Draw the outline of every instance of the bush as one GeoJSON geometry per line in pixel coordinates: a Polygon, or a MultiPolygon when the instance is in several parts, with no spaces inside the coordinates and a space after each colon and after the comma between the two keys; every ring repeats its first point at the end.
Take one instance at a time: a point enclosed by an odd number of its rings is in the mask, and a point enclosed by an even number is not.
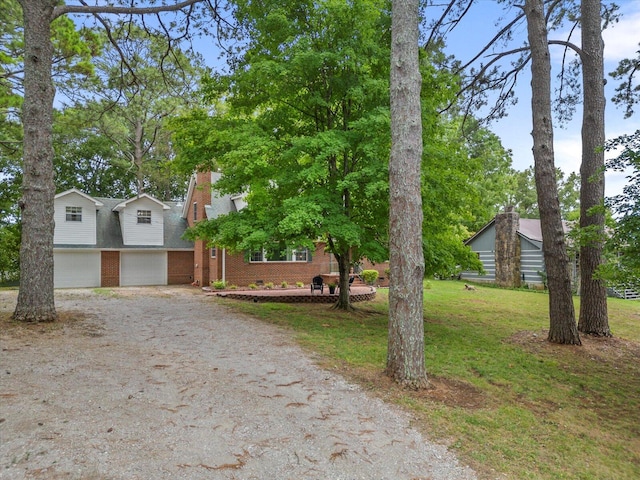
{"type": "Polygon", "coordinates": [[[253,290],[258,289],[257,284],[253,283],[252,283],[248,285],[249,288],[253,290]]]}
{"type": "Polygon", "coordinates": [[[269,282],[265,283],[264,287],[267,289],[273,289],[274,285],[274,283],[272,282],[269,282]]]}
{"type": "Polygon", "coordinates": [[[211,282],[211,286],[215,289],[217,290],[221,290],[226,288],[226,282],[222,280],[216,280],[211,282]]]}
{"type": "Polygon", "coordinates": [[[375,283],[379,276],[379,272],[376,270],[363,270],[361,275],[366,284],[371,285],[375,283]]]}
{"type": "Polygon", "coordinates": [[[282,281],[281,284],[281,288],[287,288],[288,286],[288,282],[284,281],[282,281]]]}
{"type": "Polygon", "coordinates": [[[296,281],[296,285],[299,289],[300,288],[304,287],[304,282],[298,281],[297,283],[296,281]]]}

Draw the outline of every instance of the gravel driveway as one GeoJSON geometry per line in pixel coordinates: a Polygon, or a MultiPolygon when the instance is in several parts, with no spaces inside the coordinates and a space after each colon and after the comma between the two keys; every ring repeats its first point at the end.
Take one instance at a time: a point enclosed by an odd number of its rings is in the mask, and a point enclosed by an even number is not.
{"type": "MultiPolygon", "coordinates": [[[[60,329],[33,334],[0,332],[0,478],[5,479],[384,479],[473,479],[475,473],[460,464],[446,448],[428,442],[409,426],[409,417],[318,366],[280,329],[231,312],[192,288],[159,287],[140,289],[114,289],[115,295],[100,295],[91,290],[56,291],[58,312],[83,312],[88,318],[60,329]]],[[[0,312],[14,310],[16,292],[0,292],[0,312]]]]}

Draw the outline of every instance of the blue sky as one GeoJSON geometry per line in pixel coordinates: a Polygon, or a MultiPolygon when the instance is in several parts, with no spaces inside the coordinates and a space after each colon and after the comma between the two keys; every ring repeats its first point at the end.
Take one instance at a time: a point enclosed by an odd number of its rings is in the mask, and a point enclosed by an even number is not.
{"type": "MultiPolygon", "coordinates": [[[[513,166],[518,170],[524,170],[533,164],[531,131],[532,127],[530,108],[530,76],[527,71],[518,81],[518,104],[511,108],[507,117],[489,126],[501,139],[504,146],[513,151],[513,166]]],[[[605,74],[613,70],[622,58],[634,58],[640,42],[640,0],[617,0],[623,14],[620,22],[604,31],[605,51],[605,74]]],[[[502,11],[494,0],[482,0],[476,9],[476,13],[464,23],[458,33],[450,39],[448,50],[462,60],[466,60],[495,33],[494,23],[502,11]]],[[[581,125],[582,109],[578,107],[573,121],[561,127],[556,121],[554,127],[554,148],[557,167],[561,168],[565,174],[579,171],[581,159],[581,125]]],[[[606,117],[606,138],[614,138],[625,133],[631,133],[640,128],[640,112],[628,119],[624,119],[624,112],[610,101],[615,87],[615,82],[607,76],[606,94],[607,98],[606,117]]],[[[606,194],[610,196],[619,193],[626,182],[625,175],[621,173],[608,172],[606,179],[606,194]]],[[[554,62],[552,76],[558,73],[563,46],[551,46],[550,50],[554,62]]],[[[575,43],[580,44],[578,31],[572,38],[575,43]]],[[[519,33],[522,39],[526,38],[525,26],[519,33]]],[[[563,38],[562,33],[557,33],[554,38],[563,38]]]]}

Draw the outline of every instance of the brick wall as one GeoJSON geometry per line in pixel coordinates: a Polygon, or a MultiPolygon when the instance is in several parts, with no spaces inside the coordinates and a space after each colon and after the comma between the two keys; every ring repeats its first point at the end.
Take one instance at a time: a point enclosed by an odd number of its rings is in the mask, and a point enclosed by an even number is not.
{"type": "Polygon", "coordinates": [[[191,284],[194,280],[194,262],[193,264],[194,254],[190,251],[168,251],[168,285],[183,284],[191,284]]]}
{"type": "MultiPolygon", "coordinates": [[[[208,172],[198,172],[196,175],[196,183],[191,198],[186,200],[189,202],[187,216],[187,220],[189,227],[202,220],[206,219],[205,206],[211,204],[211,174],[208,172]],[[196,209],[196,213],[194,216],[194,209],[196,209]]],[[[192,279],[189,283],[194,282],[202,286],[208,286],[212,276],[209,270],[209,263],[210,251],[206,246],[206,242],[201,240],[197,240],[194,245],[194,250],[192,260],[192,279]]]]}
{"type": "Polygon", "coordinates": [[[101,251],[101,287],[116,287],[120,285],[120,251],[101,251]]]}
{"type": "MultiPolygon", "coordinates": [[[[250,262],[246,259],[244,254],[237,254],[233,255],[225,254],[225,267],[226,273],[225,278],[228,285],[246,286],[253,283],[266,283],[271,282],[278,285],[285,281],[293,286],[297,282],[309,284],[314,276],[331,272],[331,255],[324,252],[324,244],[318,244],[315,251],[312,255],[311,262],[250,262]]],[[[217,270],[211,269],[212,273],[217,273],[217,277],[210,280],[221,279],[222,275],[222,251],[219,250],[215,263],[217,270]]]]}

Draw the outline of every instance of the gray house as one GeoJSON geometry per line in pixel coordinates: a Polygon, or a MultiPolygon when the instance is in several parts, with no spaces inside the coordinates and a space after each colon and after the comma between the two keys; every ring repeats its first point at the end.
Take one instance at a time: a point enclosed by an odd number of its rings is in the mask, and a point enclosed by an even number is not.
{"type": "MultiPolygon", "coordinates": [[[[464,243],[477,253],[484,267],[485,275],[481,275],[476,272],[468,271],[463,271],[460,278],[471,281],[496,283],[501,286],[512,287],[529,286],[533,288],[543,288],[545,280],[545,268],[542,247],[542,238],[540,220],[536,219],[520,219],[518,214],[510,206],[505,212],[498,215],[464,243]]],[[[571,278],[576,278],[575,261],[571,278]]],[[[565,233],[569,229],[565,223],[565,233]]]]}

